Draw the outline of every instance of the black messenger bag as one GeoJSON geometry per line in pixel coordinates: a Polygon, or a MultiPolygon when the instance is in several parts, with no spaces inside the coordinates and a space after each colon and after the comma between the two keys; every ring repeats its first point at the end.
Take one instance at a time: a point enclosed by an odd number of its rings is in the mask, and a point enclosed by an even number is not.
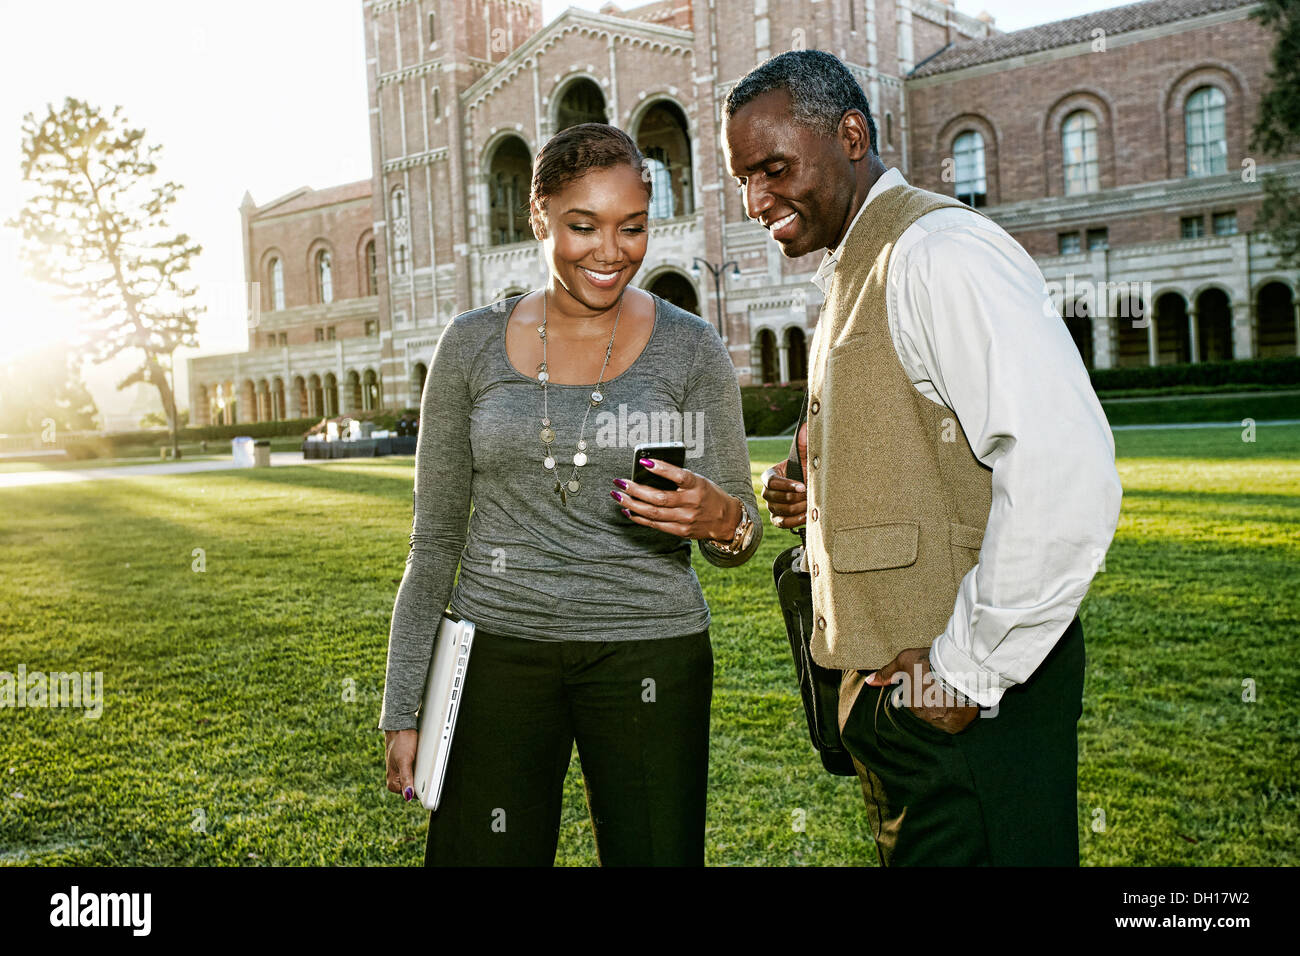
{"type": "MultiPolygon", "coordinates": [[[[805,526],[792,530],[801,543],[783,551],[774,561],[773,572],[778,599],[784,618],[788,639],[794,660],[796,676],[812,743],[827,771],[835,775],[856,776],[855,768],[841,741],[838,724],[838,707],[841,670],[821,667],[811,658],[810,645],[814,622],[814,615],[810,574],[799,567],[806,545],[805,526]]],[[[806,391],[786,468],[786,476],[797,481],[804,481],[797,445],[799,432],[805,420],[808,398],[806,391]]]]}

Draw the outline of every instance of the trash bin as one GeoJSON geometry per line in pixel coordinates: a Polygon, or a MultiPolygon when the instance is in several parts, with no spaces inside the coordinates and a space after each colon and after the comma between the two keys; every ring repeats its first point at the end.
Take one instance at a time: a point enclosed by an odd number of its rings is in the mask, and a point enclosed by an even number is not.
{"type": "Polygon", "coordinates": [[[233,437],[231,441],[233,463],[235,467],[254,467],[254,438],[247,436],[233,437]]]}
{"type": "Polygon", "coordinates": [[[270,454],[271,442],[265,439],[254,441],[254,467],[270,467],[270,454]]]}

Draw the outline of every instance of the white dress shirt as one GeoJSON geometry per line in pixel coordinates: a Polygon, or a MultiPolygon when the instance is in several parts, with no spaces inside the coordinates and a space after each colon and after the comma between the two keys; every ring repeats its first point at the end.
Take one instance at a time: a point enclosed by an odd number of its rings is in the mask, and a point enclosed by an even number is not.
{"type": "MultiPolygon", "coordinates": [[[[1048,295],[1045,281],[1033,258],[999,225],[969,209],[946,208],[929,212],[905,230],[895,246],[886,278],[887,318],[892,341],[908,377],[922,396],[954,411],[977,458],[992,469],[992,504],[978,562],[962,580],[946,630],[932,644],[929,663],[941,680],[982,705],[994,707],[1006,689],[1029,678],[1071,622],[1112,539],[1118,519],[1122,491],[1115,466],[1113,436],[1077,350],[1048,295]]],[[[822,258],[813,282],[826,295],[844,240],[822,258]]],[[[862,209],[884,190],[906,183],[900,171],[891,168],[872,186],[862,209]]],[[[848,228],[850,232],[861,219],[861,208],[848,228]]]]}

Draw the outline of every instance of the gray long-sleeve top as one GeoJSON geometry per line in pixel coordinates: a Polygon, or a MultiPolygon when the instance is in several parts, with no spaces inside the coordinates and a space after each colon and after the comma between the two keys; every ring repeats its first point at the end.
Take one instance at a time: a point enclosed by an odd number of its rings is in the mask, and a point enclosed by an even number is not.
{"type": "MultiPolygon", "coordinates": [[[[631,522],[610,494],[615,476],[631,480],[637,444],[681,440],[686,446],[685,465],[741,499],[756,527],[750,544],[740,556],[723,556],[701,542],[699,551],[714,565],[728,567],[747,562],[759,545],[763,528],[753,489],[736,373],[717,331],[706,321],[655,296],[655,320],[650,339],[632,366],[604,384],[602,403],[590,411],[585,432],[588,463],[579,469],[580,492],[561,504],[552,473],[543,469],[541,385],[512,367],[505,350],[505,326],[521,295],[456,316],[439,338],[424,388],[416,457],[413,524],[410,547],[391,622],[380,730],[413,729],[434,640],[444,607],[488,633],[538,640],[610,641],[670,637],[699,632],[710,625],[710,612],[691,564],[691,540],[631,522]]],[[[569,477],[584,411],[590,400],[592,386],[548,384],[549,419],[557,435],[551,446],[561,478],[569,477]]]]}

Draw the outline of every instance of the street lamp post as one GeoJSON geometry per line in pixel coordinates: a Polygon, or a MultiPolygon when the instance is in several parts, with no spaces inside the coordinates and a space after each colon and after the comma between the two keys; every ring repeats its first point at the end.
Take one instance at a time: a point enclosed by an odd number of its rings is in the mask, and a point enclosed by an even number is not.
{"type": "Polygon", "coordinates": [[[697,279],[701,276],[700,264],[702,263],[709,271],[712,276],[715,289],[715,302],[718,330],[721,338],[726,342],[726,336],[722,326],[721,288],[722,273],[730,266],[731,268],[730,277],[737,280],[740,276],[737,264],[734,260],[715,267],[711,262],[695,257],[691,269],[692,276],[697,279]]]}

